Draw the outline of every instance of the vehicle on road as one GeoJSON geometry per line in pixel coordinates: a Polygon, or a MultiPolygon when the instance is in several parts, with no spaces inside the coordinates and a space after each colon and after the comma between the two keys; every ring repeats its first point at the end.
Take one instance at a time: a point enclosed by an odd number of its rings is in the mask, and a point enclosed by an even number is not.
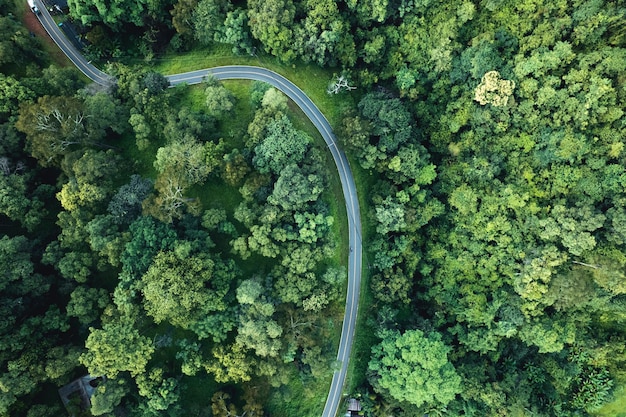
{"type": "Polygon", "coordinates": [[[29,6],[33,13],[37,14],[35,15],[40,15],[41,13],[39,9],[35,4],[33,0],[28,0],[28,2],[29,6]]]}

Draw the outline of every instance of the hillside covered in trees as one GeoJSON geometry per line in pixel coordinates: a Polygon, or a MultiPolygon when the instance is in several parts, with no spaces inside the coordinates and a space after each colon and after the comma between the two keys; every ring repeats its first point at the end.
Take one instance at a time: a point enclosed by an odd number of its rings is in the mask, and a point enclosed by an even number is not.
{"type": "Polygon", "coordinates": [[[50,65],[40,43],[20,23],[12,3],[0,0],[0,182],[2,280],[0,284],[0,415],[52,416],[62,413],[55,389],[86,371],[109,377],[92,398],[92,415],[277,415],[319,415],[333,364],[337,321],[341,318],[345,273],[342,267],[341,215],[329,190],[335,173],[327,169],[325,151],[301,128],[285,97],[260,83],[230,89],[211,79],[199,88],[167,88],[167,81],[149,66],[200,52],[208,55],[228,44],[233,62],[252,55],[294,66],[313,63],[341,76],[357,89],[338,93],[356,104],[342,108],[334,127],[357,172],[367,234],[363,318],[349,395],[360,398],[364,416],[619,416],[625,407],[626,365],[626,6],[622,0],[480,0],[459,2],[430,0],[247,0],[116,0],[69,0],[69,12],[87,42],[86,55],[105,64],[119,82],[111,92],[88,85],[71,69],[50,65]]]}

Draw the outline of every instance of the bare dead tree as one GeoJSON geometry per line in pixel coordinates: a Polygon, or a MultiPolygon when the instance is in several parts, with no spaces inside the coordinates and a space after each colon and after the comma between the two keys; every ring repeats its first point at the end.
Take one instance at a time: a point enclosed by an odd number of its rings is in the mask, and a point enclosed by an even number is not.
{"type": "Polygon", "coordinates": [[[572,263],[587,267],[589,267],[595,269],[599,269],[599,266],[594,265],[582,262],[576,261],[572,261],[572,263]]]}
{"type": "MultiPolygon", "coordinates": [[[[219,412],[221,416],[228,417],[244,417],[248,415],[247,411],[243,411],[240,415],[233,404],[227,405],[226,401],[230,400],[230,395],[220,391],[214,395],[212,399],[213,403],[212,406],[214,413],[219,412]]],[[[251,417],[256,413],[253,413],[249,416],[251,417]]]]}
{"type": "Polygon", "coordinates": [[[186,202],[193,200],[183,196],[184,188],[180,184],[180,182],[170,177],[167,180],[168,184],[163,191],[162,198],[163,196],[163,206],[164,210],[170,213],[174,213],[184,206],[186,202]]]}
{"type": "Polygon", "coordinates": [[[50,143],[50,147],[53,152],[57,153],[61,153],[65,151],[69,146],[79,144],[82,142],[80,141],[64,139],[60,139],[54,141],[50,143]]]}
{"type": "Polygon", "coordinates": [[[17,174],[25,169],[26,165],[21,161],[19,161],[13,165],[8,157],[2,156],[4,157],[0,157],[0,173],[6,176],[14,174],[17,174]]]}
{"type": "Polygon", "coordinates": [[[299,327],[309,327],[313,326],[313,322],[309,320],[305,321],[300,318],[296,318],[294,321],[294,317],[291,311],[289,312],[290,322],[290,327],[293,331],[299,327]]]}
{"type": "Polygon", "coordinates": [[[117,149],[116,147],[103,143],[90,140],[86,131],[85,124],[90,115],[86,115],[81,112],[71,112],[65,115],[59,108],[55,108],[50,111],[40,113],[36,116],[35,129],[44,132],[52,133],[52,140],[50,143],[50,149],[56,153],[64,153],[71,145],[87,145],[110,149],[117,149]]]}
{"type": "Polygon", "coordinates": [[[6,157],[0,157],[0,172],[1,172],[6,176],[10,175],[12,172],[9,159],[6,157]]]}
{"type": "Polygon", "coordinates": [[[73,114],[64,114],[59,108],[54,108],[48,113],[39,113],[36,117],[36,130],[56,132],[63,130],[73,133],[76,133],[84,128],[83,122],[86,117],[80,112],[73,114]]]}
{"type": "Polygon", "coordinates": [[[337,94],[343,90],[348,91],[354,90],[357,88],[354,86],[350,86],[348,78],[343,75],[339,75],[334,82],[331,82],[327,89],[327,93],[330,95],[333,94],[337,94]]]}

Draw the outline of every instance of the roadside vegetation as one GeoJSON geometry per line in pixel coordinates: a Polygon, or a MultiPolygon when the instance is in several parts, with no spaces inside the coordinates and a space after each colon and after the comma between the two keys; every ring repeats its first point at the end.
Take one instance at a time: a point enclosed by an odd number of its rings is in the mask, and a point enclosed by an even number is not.
{"type": "Polygon", "coordinates": [[[60,404],[48,391],[86,372],[109,377],[92,398],[92,415],[318,416],[332,373],[345,291],[345,211],[335,171],[315,131],[281,94],[261,83],[208,81],[200,86],[169,88],[163,74],[236,63],[263,66],[279,72],[300,86],[327,115],[354,167],[364,220],[364,286],[357,337],[345,394],[360,400],[364,416],[622,416],[625,402],[626,238],[626,113],[626,8],[620,0],[477,0],[473,1],[413,0],[386,1],[196,0],[121,1],[104,6],[93,0],[69,0],[69,13],[89,44],[85,52],[120,80],[111,92],[87,84],[74,70],[50,66],[49,58],[16,17],[23,6],[11,0],[0,0],[0,210],[4,235],[0,241],[0,259],[6,271],[0,282],[0,415],[51,416],[61,414],[60,404]]]}

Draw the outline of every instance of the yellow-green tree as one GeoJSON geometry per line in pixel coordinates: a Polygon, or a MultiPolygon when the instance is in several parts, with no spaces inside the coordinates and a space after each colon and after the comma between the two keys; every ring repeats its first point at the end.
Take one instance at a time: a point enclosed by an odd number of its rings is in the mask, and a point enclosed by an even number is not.
{"type": "Polygon", "coordinates": [[[432,333],[426,336],[421,330],[409,330],[402,334],[397,331],[387,331],[382,334],[383,340],[377,345],[372,348],[372,356],[368,368],[372,375],[371,382],[377,391],[387,391],[392,397],[399,401],[406,402],[418,407],[427,406],[446,406],[461,390],[461,379],[454,367],[448,360],[448,353],[452,350],[442,342],[440,333],[432,333]]]}

